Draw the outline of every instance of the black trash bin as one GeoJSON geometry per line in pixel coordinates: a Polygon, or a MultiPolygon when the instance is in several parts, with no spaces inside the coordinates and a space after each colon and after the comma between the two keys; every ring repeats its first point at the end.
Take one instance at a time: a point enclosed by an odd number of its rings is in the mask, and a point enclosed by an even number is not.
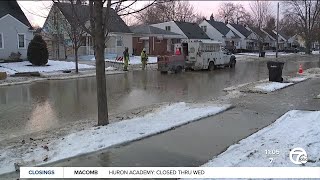
{"type": "Polygon", "coordinates": [[[265,57],[265,52],[263,50],[261,53],[260,51],[259,57],[265,57]]]}
{"type": "Polygon", "coordinates": [[[278,82],[283,82],[282,73],[283,68],[284,64],[283,62],[272,61],[268,61],[267,64],[267,65],[269,72],[269,81],[278,82]]]}

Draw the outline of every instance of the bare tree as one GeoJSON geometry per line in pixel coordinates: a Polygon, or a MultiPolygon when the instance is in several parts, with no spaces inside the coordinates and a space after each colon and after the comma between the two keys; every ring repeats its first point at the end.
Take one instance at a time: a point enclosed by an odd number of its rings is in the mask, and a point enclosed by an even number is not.
{"type": "MultiPolygon", "coordinates": [[[[81,26],[77,20],[75,16],[71,16],[71,19],[70,17],[68,22],[68,20],[61,21],[63,22],[61,24],[63,28],[65,33],[67,34],[72,43],[75,60],[76,73],[80,72],[79,71],[78,64],[78,51],[79,49],[85,41],[85,37],[86,33],[81,26]]],[[[72,0],[70,3],[74,3],[72,0]]],[[[78,4],[76,5],[79,5],[79,1],[77,2],[78,4]]]]}
{"type": "Polygon", "coordinates": [[[271,15],[272,13],[271,4],[269,1],[257,0],[258,1],[254,1],[249,4],[252,13],[252,17],[255,23],[254,25],[259,28],[263,28],[266,25],[267,17],[271,15]]]}
{"type": "Polygon", "coordinates": [[[276,21],[275,17],[274,17],[270,15],[266,17],[266,22],[265,29],[272,30],[274,30],[276,27],[276,21]]]}
{"type": "Polygon", "coordinates": [[[221,19],[222,19],[226,22],[236,24],[252,24],[252,20],[251,16],[246,10],[243,6],[242,4],[235,4],[231,2],[225,2],[220,4],[217,16],[221,19]]]}
{"type": "Polygon", "coordinates": [[[286,35],[291,37],[298,33],[298,28],[297,30],[296,24],[293,19],[294,18],[290,16],[292,15],[284,14],[283,18],[280,20],[279,25],[279,31],[282,32],[286,35]]]}
{"type": "Polygon", "coordinates": [[[187,1],[183,1],[177,0],[179,1],[166,1],[162,3],[159,3],[146,9],[140,13],[135,16],[141,24],[152,24],[170,21],[175,21],[192,22],[196,22],[203,15],[196,14],[194,10],[194,7],[187,1]]]}
{"type": "Polygon", "coordinates": [[[311,48],[312,40],[316,34],[319,30],[320,8],[320,0],[302,0],[300,1],[289,1],[283,2],[283,4],[286,8],[286,9],[284,13],[288,17],[296,24],[296,28],[298,29],[305,41],[306,51],[307,55],[311,53],[311,48]]]}
{"type": "Polygon", "coordinates": [[[218,16],[222,19],[224,19],[224,21],[229,21],[233,23],[234,19],[234,15],[236,10],[236,5],[234,3],[230,2],[225,2],[221,4],[220,5],[218,11],[218,16]]]}
{"type": "MultiPolygon", "coordinates": [[[[81,14],[76,11],[76,6],[71,3],[72,7],[72,12],[77,21],[81,28],[93,38],[93,44],[94,54],[96,61],[96,72],[97,90],[98,112],[98,125],[106,125],[109,123],[108,116],[107,95],[106,86],[105,63],[104,51],[106,47],[106,42],[108,39],[108,27],[111,22],[111,18],[112,11],[111,6],[115,6],[115,8],[119,15],[123,16],[128,15],[139,12],[152,5],[157,1],[152,1],[149,5],[137,10],[136,9],[132,9],[132,5],[138,1],[129,2],[129,4],[125,4],[126,0],[113,1],[109,0],[88,0],[89,16],[89,20],[85,22],[80,18],[81,14]],[[88,21],[90,22],[88,26],[88,21]],[[104,7],[105,2],[106,6],[104,7]]],[[[56,3],[61,3],[57,0],[56,3]]]]}

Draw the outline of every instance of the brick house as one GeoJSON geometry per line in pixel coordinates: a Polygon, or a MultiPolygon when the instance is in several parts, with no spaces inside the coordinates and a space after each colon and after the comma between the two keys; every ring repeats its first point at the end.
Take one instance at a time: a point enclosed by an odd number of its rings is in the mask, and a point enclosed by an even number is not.
{"type": "Polygon", "coordinates": [[[130,30],[134,33],[133,36],[132,42],[133,52],[134,55],[140,55],[141,51],[145,48],[148,54],[151,55],[159,55],[172,54],[173,52],[173,44],[176,42],[180,42],[180,41],[183,37],[182,35],[151,26],[147,25],[140,25],[138,26],[134,26],[130,27],[130,30]]]}

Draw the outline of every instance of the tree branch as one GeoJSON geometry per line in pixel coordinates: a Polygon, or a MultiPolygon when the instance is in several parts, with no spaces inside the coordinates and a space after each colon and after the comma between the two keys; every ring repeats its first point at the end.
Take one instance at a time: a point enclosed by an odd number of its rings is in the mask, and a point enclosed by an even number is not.
{"type": "Polygon", "coordinates": [[[134,12],[130,12],[123,14],[119,14],[119,16],[124,16],[136,13],[140,12],[144,10],[153,5],[157,4],[157,2],[156,4],[157,0],[154,0],[153,2],[142,8],[138,10],[132,11],[134,12]]]}

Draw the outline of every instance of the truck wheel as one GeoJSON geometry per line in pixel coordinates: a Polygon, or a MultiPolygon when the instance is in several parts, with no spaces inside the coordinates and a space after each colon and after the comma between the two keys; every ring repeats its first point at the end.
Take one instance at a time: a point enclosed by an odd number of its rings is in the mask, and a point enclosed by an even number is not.
{"type": "Polygon", "coordinates": [[[181,73],[182,71],[182,67],[181,66],[177,66],[175,70],[175,73],[181,73]]]}
{"type": "Polygon", "coordinates": [[[213,71],[215,68],[214,62],[212,60],[209,64],[208,69],[209,71],[213,71]]]}

